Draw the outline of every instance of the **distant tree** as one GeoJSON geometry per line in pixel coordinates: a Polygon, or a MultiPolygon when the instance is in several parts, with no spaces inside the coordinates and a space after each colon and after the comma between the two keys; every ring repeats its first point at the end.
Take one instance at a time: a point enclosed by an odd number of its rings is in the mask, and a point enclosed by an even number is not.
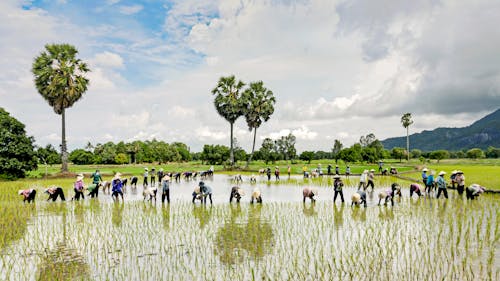
{"type": "Polygon", "coordinates": [[[422,151],[418,149],[412,149],[411,152],[411,158],[418,158],[422,155],[422,151]]]}
{"type": "Polygon", "coordinates": [[[229,160],[232,168],[234,165],[233,134],[233,126],[235,121],[244,114],[245,106],[244,100],[241,97],[241,90],[245,84],[241,81],[237,81],[234,75],[226,77],[221,77],[218,82],[217,86],[212,90],[212,94],[215,95],[214,104],[219,115],[226,119],[230,124],[230,155],[229,160]]]}
{"type": "Polygon", "coordinates": [[[243,92],[242,96],[243,100],[246,105],[245,113],[244,113],[247,124],[250,131],[253,129],[254,133],[253,138],[252,150],[247,162],[246,166],[248,166],[252,159],[255,148],[256,134],[257,130],[263,122],[267,122],[270,118],[270,117],[274,112],[274,105],[276,101],[272,91],[269,90],[263,86],[263,81],[250,83],[248,88],[243,92]]]}
{"type": "Polygon", "coordinates": [[[373,142],[376,140],[377,140],[374,134],[372,133],[369,134],[365,136],[361,136],[359,142],[362,147],[364,147],[368,146],[373,142]]]}
{"type": "Polygon", "coordinates": [[[296,151],[295,147],[296,137],[292,134],[290,132],[290,134],[286,136],[282,136],[277,140],[275,142],[278,153],[282,155],[284,160],[292,160],[296,155],[296,151]]]}
{"type": "Polygon", "coordinates": [[[88,141],[85,147],[85,150],[89,151],[93,151],[94,147],[91,143],[92,142],[88,141]]]}
{"type": "Polygon", "coordinates": [[[47,147],[38,147],[36,151],[36,155],[39,160],[39,164],[40,163],[51,165],[56,164],[61,164],[61,157],[58,151],[50,144],[49,144],[45,146],[47,147]]]}
{"type": "Polygon", "coordinates": [[[342,149],[343,145],[340,141],[341,140],[335,139],[333,148],[332,149],[332,153],[336,163],[338,163],[339,155],[339,154],[342,149]]]}
{"type": "Polygon", "coordinates": [[[68,172],[68,157],[66,141],[65,118],[65,110],[70,107],[82,97],[87,88],[89,81],[84,75],[90,71],[87,64],[76,58],[78,52],[76,48],[68,44],[47,44],[44,51],[35,59],[32,68],[32,73],[34,74],[36,87],[41,96],[46,100],[53,109],[56,114],[61,115],[62,119],[62,142],[61,146],[62,164],[61,172],[68,172]]]}
{"type": "Polygon", "coordinates": [[[116,150],[116,145],[112,142],[108,142],[104,144],[97,144],[94,149],[94,155],[96,156],[94,160],[96,163],[103,164],[115,164],[116,150]]]}
{"type": "Polygon", "coordinates": [[[178,152],[181,156],[182,157],[182,161],[190,161],[191,159],[191,155],[189,151],[189,147],[185,144],[180,142],[175,142],[171,144],[178,152]]]}
{"type": "Polygon", "coordinates": [[[429,158],[434,159],[436,159],[438,163],[443,159],[449,158],[450,155],[448,151],[446,150],[435,150],[437,151],[433,151],[429,154],[429,158]]]}
{"type": "Polygon", "coordinates": [[[276,148],[275,144],[273,140],[269,138],[265,138],[259,151],[262,157],[262,161],[263,159],[267,165],[269,161],[275,162],[277,158],[276,148]]]}
{"type": "MultiPolygon", "coordinates": [[[[403,127],[407,129],[407,144],[406,151],[409,152],[409,126],[413,124],[411,113],[405,113],[401,118],[401,122],[403,126],[403,127]]],[[[409,153],[407,153],[407,161],[409,161],[409,153]]]]}
{"type": "Polygon", "coordinates": [[[34,138],[26,135],[25,129],[25,125],[18,121],[2,108],[0,108],[0,178],[12,180],[25,177],[27,171],[33,170],[37,168],[37,160],[34,148],[34,138]]]}
{"type": "Polygon", "coordinates": [[[118,164],[127,164],[129,160],[129,157],[124,153],[118,153],[117,155],[116,153],[115,159],[115,163],[118,164]]]}
{"type": "Polygon", "coordinates": [[[83,149],[76,149],[71,152],[69,156],[69,160],[73,163],[78,165],[93,164],[95,160],[94,155],[93,153],[83,149]]]}
{"type": "Polygon", "coordinates": [[[218,164],[219,165],[221,164],[228,159],[230,153],[228,147],[220,145],[204,145],[203,150],[201,154],[201,157],[202,161],[210,165],[218,164]]]}
{"type": "Polygon", "coordinates": [[[394,147],[391,151],[391,156],[395,159],[399,159],[401,163],[403,156],[404,158],[406,154],[406,150],[403,148],[398,147],[394,147]]]}
{"type": "Polygon", "coordinates": [[[305,151],[300,154],[299,158],[304,161],[308,161],[308,163],[309,165],[314,158],[315,154],[313,151],[312,151],[305,151]]]}
{"type": "Polygon", "coordinates": [[[342,149],[339,154],[339,159],[340,159],[347,163],[351,163],[358,162],[362,160],[362,154],[361,156],[362,149],[361,144],[357,143],[348,148],[342,149]]]}
{"type": "Polygon", "coordinates": [[[475,159],[484,158],[485,156],[484,152],[481,149],[477,148],[472,148],[466,152],[467,158],[475,159]]]}
{"type": "Polygon", "coordinates": [[[500,148],[496,148],[492,146],[491,146],[487,148],[486,153],[485,153],[487,158],[500,158],[500,148]]]}

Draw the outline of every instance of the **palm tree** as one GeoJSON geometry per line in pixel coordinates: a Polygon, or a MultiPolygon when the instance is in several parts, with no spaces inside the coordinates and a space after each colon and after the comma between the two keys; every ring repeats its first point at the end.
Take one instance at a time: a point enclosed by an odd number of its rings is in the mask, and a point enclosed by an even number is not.
{"type": "Polygon", "coordinates": [[[411,113],[405,113],[401,118],[401,122],[403,126],[403,127],[407,129],[407,161],[409,161],[409,126],[414,123],[413,122],[411,119],[412,118],[411,113]]]}
{"type": "Polygon", "coordinates": [[[254,151],[256,138],[256,131],[260,126],[263,122],[267,122],[272,114],[274,113],[274,105],[276,101],[272,91],[265,88],[262,81],[254,82],[249,84],[249,88],[246,89],[242,95],[243,99],[247,106],[245,112],[245,116],[248,127],[250,131],[254,130],[253,143],[252,147],[252,151],[249,158],[248,158],[246,166],[248,166],[252,159],[254,151]]]}
{"type": "Polygon", "coordinates": [[[233,135],[233,127],[234,123],[238,118],[244,114],[244,109],[245,109],[243,101],[241,97],[240,91],[245,84],[241,81],[237,81],[234,75],[226,77],[221,77],[218,82],[217,86],[212,90],[212,94],[216,96],[214,100],[214,104],[219,115],[226,119],[230,124],[230,165],[234,167],[233,135]]]}
{"type": "Polygon", "coordinates": [[[67,44],[46,44],[45,51],[41,52],[39,56],[35,58],[32,68],[32,72],[35,78],[35,86],[42,97],[52,106],[55,113],[61,115],[62,119],[62,142],[61,146],[62,166],[62,172],[68,172],[68,157],[65,132],[65,110],[70,107],[81,98],[83,94],[87,89],[89,80],[83,75],[90,71],[86,64],[75,57],[78,53],[77,49],[71,45],[67,44]]]}

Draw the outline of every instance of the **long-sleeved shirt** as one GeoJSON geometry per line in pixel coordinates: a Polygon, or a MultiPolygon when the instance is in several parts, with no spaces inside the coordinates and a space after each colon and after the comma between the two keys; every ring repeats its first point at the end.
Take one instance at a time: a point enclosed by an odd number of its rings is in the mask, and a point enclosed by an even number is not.
{"type": "Polygon", "coordinates": [[[444,176],[439,176],[437,179],[437,184],[439,189],[445,189],[446,187],[446,182],[443,177],[444,176]]]}

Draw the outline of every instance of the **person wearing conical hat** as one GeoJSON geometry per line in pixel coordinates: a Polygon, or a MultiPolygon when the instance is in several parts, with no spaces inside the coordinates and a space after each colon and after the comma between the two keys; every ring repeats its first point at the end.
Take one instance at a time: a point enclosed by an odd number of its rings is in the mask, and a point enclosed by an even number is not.
{"type": "MultiPolygon", "coordinates": [[[[167,200],[167,203],[170,203],[169,188],[170,180],[170,176],[165,174],[161,180],[162,192],[162,205],[164,202],[166,197],[167,200]]],[[[163,172],[162,170],[161,172],[163,172]]]]}
{"type": "Polygon", "coordinates": [[[335,175],[333,176],[334,180],[334,184],[333,182],[335,192],[333,200],[334,204],[338,195],[340,195],[341,202],[343,203],[345,202],[344,200],[343,191],[342,189],[344,185],[339,175],[335,175]]]}
{"type": "Polygon", "coordinates": [[[73,198],[70,200],[74,200],[79,201],[80,197],[82,197],[82,199],[85,199],[84,194],[84,188],[85,186],[83,180],[84,177],[82,173],[78,174],[76,178],[76,182],[74,184],[74,188],[75,194],[73,198]]]}
{"type": "Polygon", "coordinates": [[[454,180],[454,181],[457,185],[457,191],[460,197],[462,197],[465,189],[465,177],[462,171],[461,170],[457,170],[456,173],[454,180]]]}
{"type": "Polygon", "coordinates": [[[95,190],[92,194],[96,196],[94,197],[98,197],[99,186],[102,181],[103,181],[100,173],[99,169],[95,169],[97,170],[91,175],[92,183],[93,184],[95,184],[97,188],[95,190]]]}
{"type": "Polygon", "coordinates": [[[438,175],[438,177],[436,181],[438,189],[438,192],[436,198],[439,198],[441,193],[443,193],[445,198],[448,199],[448,195],[446,183],[444,176],[447,173],[443,171],[441,171],[438,175]]]}
{"type": "Polygon", "coordinates": [[[119,197],[118,196],[120,195],[122,199],[122,202],[124,202],[123,191],[123,184],[121,178],[121,173],[117,172],[119,173],[116,173],[112,181],[112,197],[114,201],[119,201],[119,197]]]}
{"type": "Polygon", "coordinates": [[[427,174],[428,170],[427,168],[423,168],[422,170],[422,174],[421,175],[423,184],[426,185],[428,176],[427,174]]]}
{"type": "Polygon", "coordinates": [[[29,201],[28,202],[28,203],[33,202],[33,203],[35,202],[36,190],[34,189],[27,189],[23,190],[19,190],[18,193],[18,194],[23,196],[23,202],[29,201]]]}
{"type": "Polygon", "coordinates": [[[374,181],[375,173],[374,175],[375,170],[373,169],[371,169],[368,174],[367,179],[367,183],[365,189],[366,190],[370,185],[372,189],[373,192],[374,188],[374,181]]]}

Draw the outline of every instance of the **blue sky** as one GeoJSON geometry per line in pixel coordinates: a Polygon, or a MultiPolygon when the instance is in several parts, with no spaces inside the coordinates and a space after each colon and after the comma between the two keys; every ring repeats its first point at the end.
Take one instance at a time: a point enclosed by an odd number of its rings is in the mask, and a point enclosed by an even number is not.
{"type": "MultiPolygon", "coordinates": [[[[297,150],[330,150],[336,138],[348,146],[359,140],[359,136],[373,133],[380,139],[406,134],[399,120],[405,111],[413,114],[414,123],[410,129],[411,133],[443,126],[452,127],[465,126],[498,108],[500,104],[500,33],[499,26],[500,2],[484,0],[401,1],[321,0],[239,0],[109,1],[70,0],[48,1],[6,0],[0,2],[0,34],[4,43],[0,47],[0,105],[25,124],[40,146],[50,143],[57,147],[60,142],[60,119],[37,93],[30,70],[33,58],[41,52],[47,43],[70,43],[78,48],[80,58],[89,64],[92,71],[88,76],[91,84],[83,98],[67,111],[67,130],[68,144],[71,149],[82,147],[88,142],[95,143],[156,139],[172,142],[179,141],[187,144],[195,151],[201,150],[203,144],[229,144],[229,124],[215,112],[211,91],[219,77],[232,74],[247,83],[260,80],[273,91],[277,99],[276,110],[271,119],[258,129],[257,148],[265,137],[277,138],[290,133],[297,135],[297,150]]],[[[241,118],[236,122],[235,135],[242,147],[250,151],[252,136],[241,118]]]]}

